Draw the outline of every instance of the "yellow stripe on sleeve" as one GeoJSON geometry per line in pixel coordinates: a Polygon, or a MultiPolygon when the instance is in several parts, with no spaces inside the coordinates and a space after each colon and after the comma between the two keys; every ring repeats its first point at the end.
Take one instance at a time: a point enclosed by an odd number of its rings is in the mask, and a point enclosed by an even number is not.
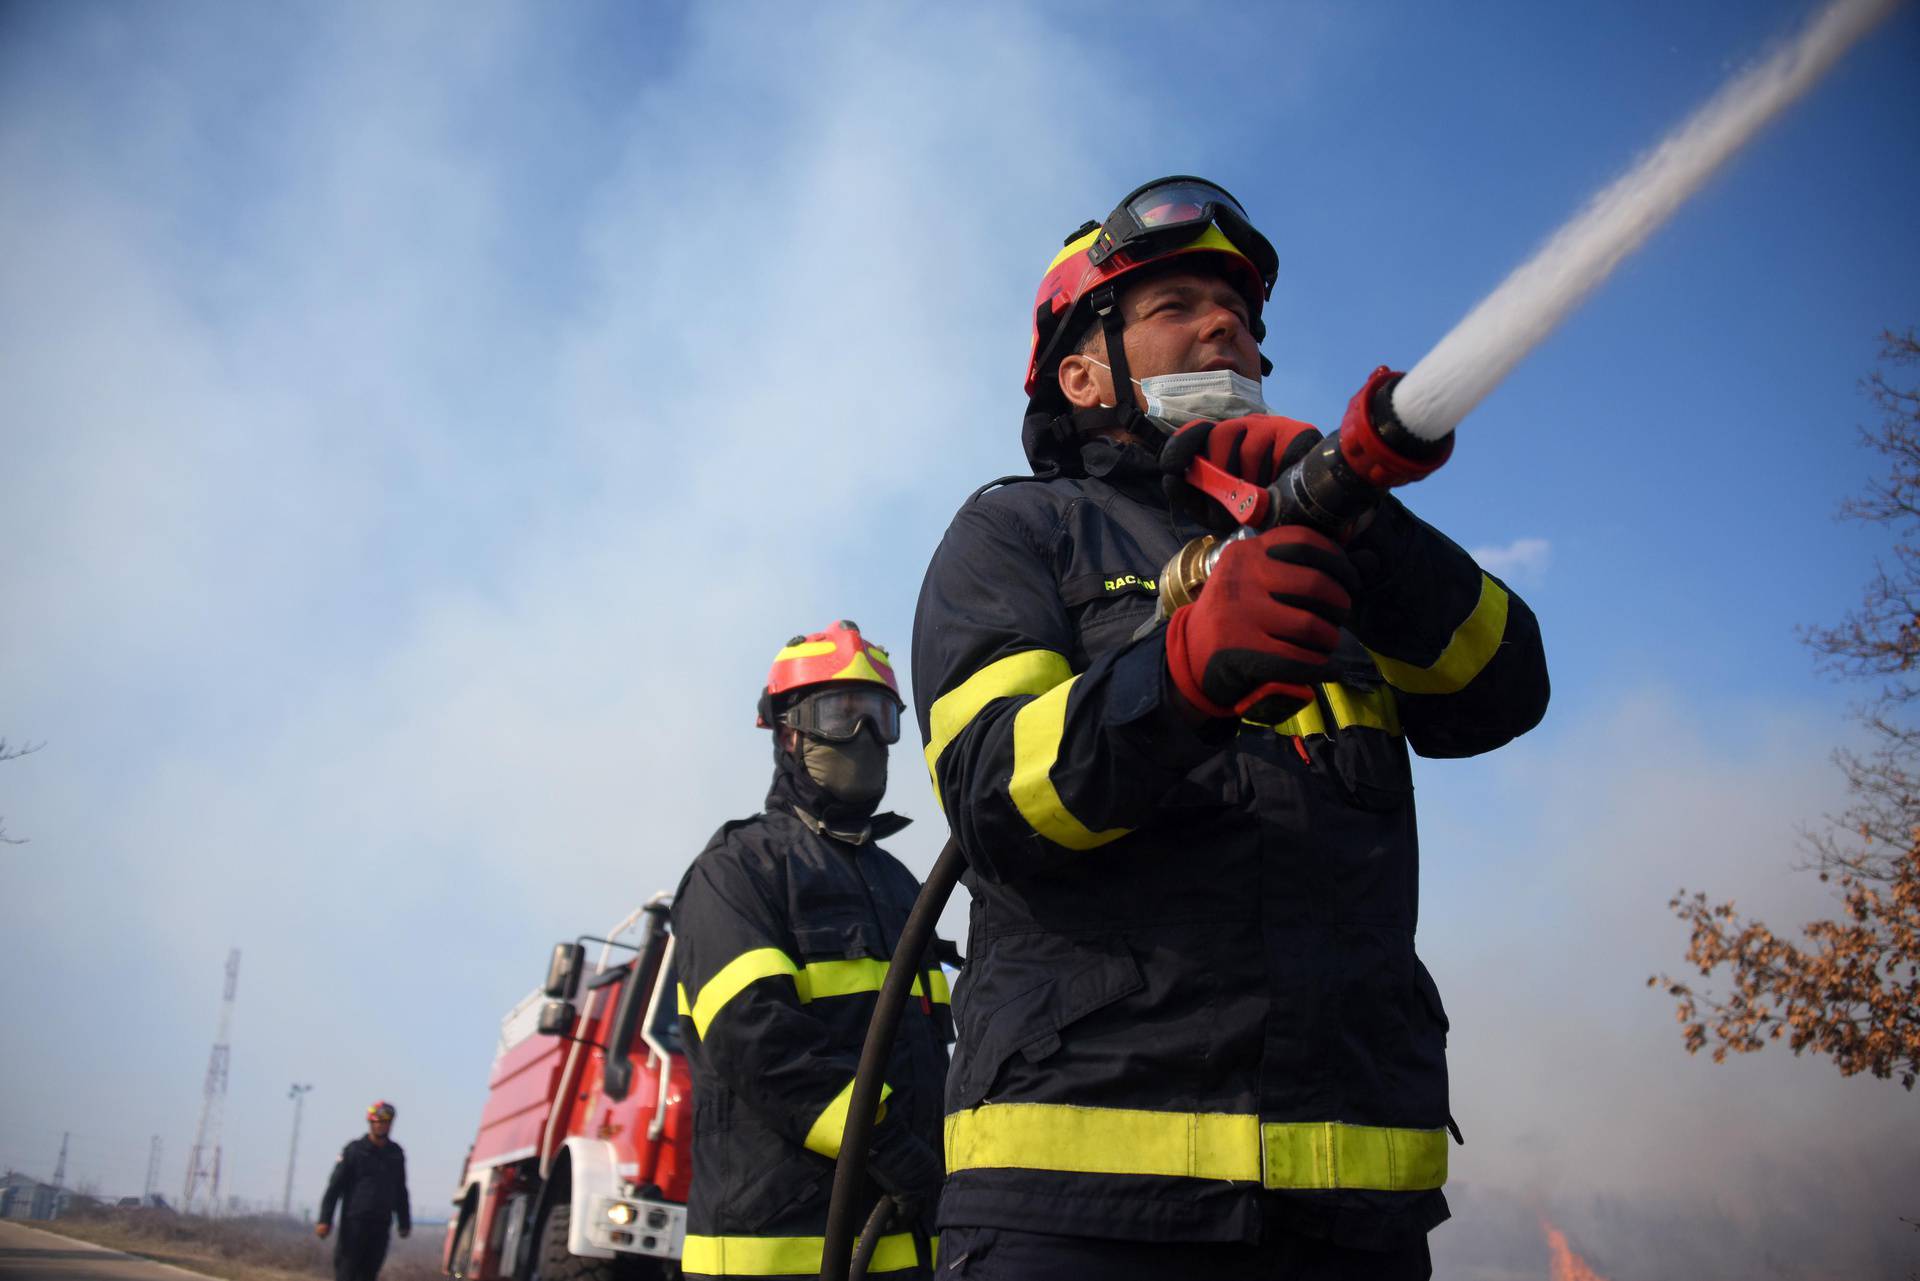
{"type": "Polygon", "coordinates": [[[1051,770],[1057,761],[1065,726],[1066,706],[1077,676],[1048,690],[1018,710],[1014,724],[1014,763],[1008,791],[1015,807],[1033,830],[1055,843],[1073,850],[1091,850],[1126,835],[1129,829],[1118,828],[1094,832],[1068,811],[1051,780],[1051,770]]]}
{"type": "MultiPolygon", "coordinates": [[[[837,1159],[847,1122],[854,1082],[850,1080],[817,1117],[804,1140],[804,1145],[809,1149],[830,1159],[837,1159]]],[[[885,1115],[887,1097],[891,1094],[891,1087],[883,1082],[875,1122],[885,1115]]]]}
{"type": "Polygon", "coordinates": [[[751,984],[762,979],[784,975],[794,978],[798,986],[799,968],[791,958],[774,948],[762,948],[747,952],[727,963],[700,991],[697,998],[692,1001],[690,1011],[697,1034],[704,1039],[714,1018],[730,1001],[751,984]]]}
{"type": "Polygon", "coordinates": [[[935,701],[929,710],[929,739],[926,749],[926,760],[935,777],[937,795],[937,764],[944,750],[988,704],[1000,698],[1041,694],[1073,678],[1066,656],[1053,651],[1029,650],[1002,657],[979,670],[935,701]]]}
{"type": "Polygon", "coordinates": [[[1377,654],[1372,654],[1379,669],[1393,687],[1412,694],[1450,694],[1465,688],[1493,658],[1504,636],[1509,603],[1508,593],[1490,577],[1483,574],[1481,594],[1473,611],[1455,632],[1437,660],[1431,666],[1421,667],[1377,654]]]}

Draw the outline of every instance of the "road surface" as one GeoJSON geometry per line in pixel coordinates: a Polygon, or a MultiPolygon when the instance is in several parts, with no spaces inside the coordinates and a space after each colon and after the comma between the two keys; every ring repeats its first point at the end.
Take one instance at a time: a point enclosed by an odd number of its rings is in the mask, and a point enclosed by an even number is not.
{"type": "Polygon", "coordinates": [[[0,1281],[187,1281],[204,1281],[204,1275],[138,1258],[11,1221],[0,1221],[0,1281]]]}

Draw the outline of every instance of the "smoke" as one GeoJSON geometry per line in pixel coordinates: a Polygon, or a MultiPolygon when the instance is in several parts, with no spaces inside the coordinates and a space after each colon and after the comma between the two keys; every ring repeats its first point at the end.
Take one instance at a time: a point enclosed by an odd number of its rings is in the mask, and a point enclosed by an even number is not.
{"type": "MultiPolygon", "coordinates": [[[[0,232],[20,249],[0,280],[7,465],[0,469],[0,537],[11,628],[0,658],[8,732],[50,744],[7,768],[10,826],[35,838],[8,855],[7,934],[53,984],[9,987],[4,1056],[27,1082],[4,1105],[23,1158],[45,1146],[26,1120],[87,1107],[92,1132],[129,1135],[114,1170],[139,1169],[151,1130],[164,1129],[174,1190],[195,1117],[226,947],[245,950],[226,1121],[226,1188],[279,1190],[292,1080],[313,1081],[298,1189],[311,1198],[368,1100],[388,1096],[426,1187],[449,1183],[478,1111],[498,1016],[535,981],[552,940],[599,929],[678,875],[720,821],[759,808],[769,763],[751,706],[777,644],[842,615],[904,653],[915,582],[945,518],[973,484],[1017,462],[1019,297],[1060,216],[953,180],[990,167],[1013,186],[1078,185],[1076,164],[1026,145],[1060,94],[1095,90],[1044,55],[1052,38],[1031,14],[987,8],[934,16],[876,6],[838,22],[747,21],[738,10],[607,7],[570,26],[519,5],[468,5],[454,22],[405,6],[295,8],[264,15],[79,5],[14,15],[0,90],[0,232]],[[947,109],[973,90],[964,49],[995,48],[996,94],[964,115],[947,109]],[[879,406],[925,406],[911,423],[879,406]]],[[[897,769],[896,807],[934,813],[923,770],[897,769]]],[[[923,867],[940,836],[922,827],[895,848],[923,867]]]]}
{"type": "Polygon", "coordinates": [[[1420,947],[1451,1014],[1452,1107],[1467,1143],[1454,1151],[1448,1194],[1456,1219],[1435,1233],[1436,1276],[1545,1275],[1537,1220],[1548,1215],[1608,1279],[1876,1276],[1920,1258],[1920,1241],[1900,1221],[1919,1212],[1920,1150],[1884,1139],[1909,1128],[1913,1098],[1888,1081],[1840,1077],[1827,1059],[1793,1056],[1780,1046],[1719,1065],[1683,1052],[1670,999],[1643,986],[1648,974],[1679,971],[1687,935],[1665,904],[1681,884],[1734,899],[1785,932],[1834,910],[1834,899],[1800,863],[1797,833],[1844,802],[1844,782],[1817,748],[1836,739],[1838,708],[1706,705],[1678,686],[1619,691],[1615,704],[1563,717],[1472,770],[1442,762],[1421,763],[1423,896],[1420,947]]]}

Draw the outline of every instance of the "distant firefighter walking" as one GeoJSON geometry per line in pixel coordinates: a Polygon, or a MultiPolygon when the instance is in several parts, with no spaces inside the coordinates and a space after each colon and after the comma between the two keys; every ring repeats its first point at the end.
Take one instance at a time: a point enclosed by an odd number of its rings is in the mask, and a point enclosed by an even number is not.
{"type": "Polygon", "coordinates": [[[401,1238],[410,1236],[411,1222],[403,1149],[389,1138],[396,1109],[389,1103],[380,1100],[367,1109],[368,1134],[347,1143],[336,1163],[324,1195],[314,1233],[324,1239],[330,1235],[336,1205],[340,1210],[340,1227],[334,1250],[335,1281],[376,1281],[389,1247],[389,1226],[396,1221],[401,1238]]]}

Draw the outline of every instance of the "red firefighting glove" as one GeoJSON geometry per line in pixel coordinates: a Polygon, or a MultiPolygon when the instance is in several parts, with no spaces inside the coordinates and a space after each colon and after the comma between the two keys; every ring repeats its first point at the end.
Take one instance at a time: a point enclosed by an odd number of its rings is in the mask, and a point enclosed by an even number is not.
{"type": "Polygon", "coordinates": [[[1182,695],[1205,715],[1220,718],[1239,716],[1276,724],[1313,699],[1311,685],[1327,680],[1329,663],[1359,580],[1339,545],[1305,526],[1287,525],[1227,545],[1197,600],[1176,610],[1166,630],[1168,672],[1182,695]]]}
{"type": "Polygon", "coordinates": [[[1255,415],[1221,421],[1195,420],[1182,427],[1164,445],[1160,458],[1164,486],[1173,505],[1201,523],[1226,533],[1236,526],[1221,504],[1189,484],[1184,477],[1194,458],[1202,457],[1236,477],[1264,488],[1322,439],[1322,433],[1308,423],[1273,415],[1255,415]]]}

